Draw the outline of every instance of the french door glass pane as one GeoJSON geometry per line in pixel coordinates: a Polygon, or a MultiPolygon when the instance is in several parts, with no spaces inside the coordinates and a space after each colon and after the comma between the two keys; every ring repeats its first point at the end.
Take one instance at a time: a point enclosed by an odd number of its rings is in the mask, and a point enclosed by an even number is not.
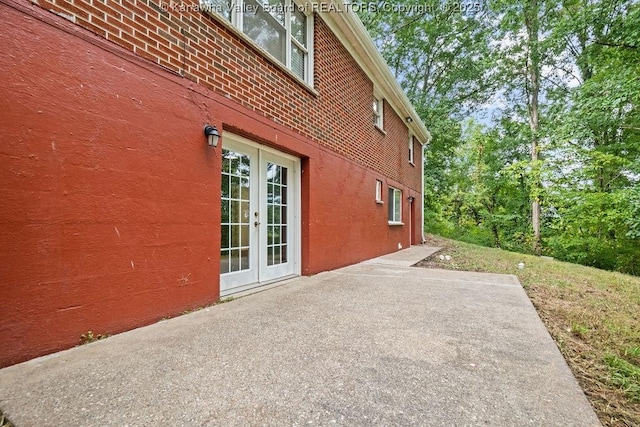
{"type": "Polygon", "coordinates": [[[288,190],[287,181],[287,168],[273,163],[267,163],[267,192],[266,196],[267,200],[267,265],[270,266],[287,262],[287,256],[288,248],[286,236],[287,225],[286,220],[288,207],[286,200],[286,195],[288,190]]]}
{"type": "Polygon", "coordinates": [[[250,216],[249,212],[250,188],[248,176],[250,164],[249,156],[228,150],[223,150],[222,159],[221,216],[221,273],[225,273],[246,270],[250,269],[249,246],[249,237],[250,229],[249,224],[250,216]]]}

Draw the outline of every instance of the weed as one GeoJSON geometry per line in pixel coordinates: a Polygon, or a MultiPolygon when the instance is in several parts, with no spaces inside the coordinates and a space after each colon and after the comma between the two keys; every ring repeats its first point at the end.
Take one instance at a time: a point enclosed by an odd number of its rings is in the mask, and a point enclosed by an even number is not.
{"type": "Polygon", "coordinates": [[[14,426],[10,420],[5,417],[4,413],[0,410],[0,427],[14,427],[14,426]]]}
{"type": "Polygon", "coordinates": [[[625,393],[632,401],[640,403],[640,367],[623,359],[611,354],[607,354],[604,358],[605,363],[608,365],[610,374],[610,382],[616,386],[622,389],[625,393]]]}
{"type": "Polygon", "coordinates": [[[88,331],[80,336],[80,345],[88,344],[89,343],[100,340],[104,339],[110,336],[109,334],[100,334],[94,335],[93,331],[88,331]]]}
{"type": "Polygon", "coordinates": [[[573,323],[571,329],[571,330],[574,334],[575,335],[580,338],[586,338],[590,329],[586,326],[578,323],[573,323]]]}

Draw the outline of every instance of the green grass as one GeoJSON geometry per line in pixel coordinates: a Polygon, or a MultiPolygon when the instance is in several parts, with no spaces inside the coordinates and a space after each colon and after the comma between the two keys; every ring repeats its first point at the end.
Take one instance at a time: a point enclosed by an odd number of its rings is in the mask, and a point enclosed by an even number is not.
{"type": "Polygon", "coordinates": [[[607,426],[640,426],[640,278],[535,256],[521,254],[445,239],[430,235],[428,244],[445,247],[444,252],[453,257],[450,262],[440,261],[436,255],[422,264],[428,267],[515,274],[520,281],[594,407],[602,423],[607,426]],[[524,270],[517,267],[520,261],[525,264],[524,270]]]}

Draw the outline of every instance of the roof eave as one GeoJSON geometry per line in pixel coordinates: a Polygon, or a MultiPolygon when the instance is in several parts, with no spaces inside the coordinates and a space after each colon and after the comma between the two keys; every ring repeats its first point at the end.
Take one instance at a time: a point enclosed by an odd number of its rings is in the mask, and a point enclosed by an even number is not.
{"type": "Polygon", "coordinates": [[[341,0],[330,0],[322,2],[314,1],[315,9],[340,40],[367,75],[374,83],[385,99],[397,113],[404,119],[407,126],[421,144],[427,144],[431,139],[431,135],[417,113],[408,98],[391,72],[386,62],[376,47],[373,41],[358,16],[341,0]],[[407,117],[412,119],[409,124],[407,117]],[[332,12],[338,9],[342,12],[332,12]]]}

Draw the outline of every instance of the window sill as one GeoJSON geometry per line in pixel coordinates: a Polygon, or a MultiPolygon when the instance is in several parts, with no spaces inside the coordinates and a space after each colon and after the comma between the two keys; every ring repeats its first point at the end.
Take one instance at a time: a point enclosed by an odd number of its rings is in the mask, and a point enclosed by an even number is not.
{"type": "Polygon", "coordinates": [[[404,226],[404,223],[402,222],[398,222],[388,221],[388,225],[391,226],[404,226]]]}
{"type": "Polygon", "coordinates": [[[376,200],[376,204],[383,205],[384,203],[384,201],[380,200],[376,200]]]}
{"type": "MultiPolygon", "coordinates": [[[[222,16],[214,12],[209,11],[204,8],[202,8],[203,13],[213,18],[217,22],[224,26],[225,28],[255,51],[262,56],[269,62],[287,75],[298,84],[314,96],[318,98],[319,94],[312,85],[301,78],[289,69],[277,59],[231,23],[222,16]]],[[[311,68],[314,64],[310,64],[311,68]]]]}
{"type": "Polygon", "coordinates": [[[385,136],[387,135],[387,132],[377,124],[374,124],[374,127],[381,133],[385,136]]]}

